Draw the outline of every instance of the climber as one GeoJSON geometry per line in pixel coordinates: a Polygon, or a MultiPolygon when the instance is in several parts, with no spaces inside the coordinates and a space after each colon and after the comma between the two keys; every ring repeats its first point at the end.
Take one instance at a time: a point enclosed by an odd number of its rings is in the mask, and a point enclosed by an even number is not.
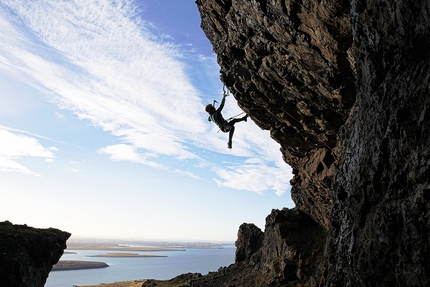
{"type": "Polygon", "coordinates": [[[232,140],[233,134],[235,129],[234,124],[241,121],[245,121],[246,123],[248,115],[245,115],[244,117],[236,119],[234,118],[228,121],[224,119],[221,113],[225,103],[225,99],[227,95],[228,94],[224,93],[220,106],[216,110],[213,104],[208,104],[205,109],[209,114],[208,121],[211,121],[215,123],[220,129],[222,131],[226,133],[229,132],[229,140],[227,146],[230,150],[232,147],[232,140]]]}

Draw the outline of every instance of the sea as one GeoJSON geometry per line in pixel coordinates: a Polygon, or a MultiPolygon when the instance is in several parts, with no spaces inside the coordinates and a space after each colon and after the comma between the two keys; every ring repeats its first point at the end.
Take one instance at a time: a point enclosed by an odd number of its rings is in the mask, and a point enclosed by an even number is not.
{"type": "Polygon", "coordinates": [[[161,280],[170,279],[184,273],[200,273],[203,275],[234,263],[235,249],[235,245],[226,245],[219,248],[190,248],[173,251],[132,251],[131,253],[166,256],[167,257],[90,257],[94,255],[110,253],[118,253],[117,251],[107,250],[70,250],[75,254],[64,254],[60,260],[102,261],[107,263],[109,267],[103,268],[78,270],[56,271],[51,271],[44,287],[70,287],[84,285],[92,285],[142,279],[157,279],[161,280]]]}

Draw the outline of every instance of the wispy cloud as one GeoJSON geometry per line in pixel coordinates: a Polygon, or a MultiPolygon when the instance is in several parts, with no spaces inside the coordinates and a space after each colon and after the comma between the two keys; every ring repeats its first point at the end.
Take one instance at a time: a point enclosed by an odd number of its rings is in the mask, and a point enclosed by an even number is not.
{"type": "Polygon", "coordinates": [[[28,174],[39,175],[35,172],[31,171],[26,167],[18,162],[19,159],[23,157],[36,157],[43,158],[45,161],[50,162],[54,159],[57,148],[53,147],[44,147],[34,138],[14,133],[0,126],[0,171],[7,172],[18,172],[28,174]]]}
{"type": "MultiPolygon", "coordinates": [[[[172,42],[170,37],[154,33],[154,25],[138,19],[134,1],[93,1],[89,0],[61,1],[48,0],[31,1],[4,0],[0,6],[0,68],[15,73],[50,96],[50,101],[65,109],[71,110],[80,119],[88,120],[95,126],[117,137],[122,143],[100,147],[98,152],[107,156],[114,161],[129,161],[176,172],[156,161],[159,156],[167,156],[176,160],[189,159],[204,162],[203,156],[199,151],[212,151],[220,154],[231,153],[244,163],[240,165],[211,165],[218,176],[217,180],[220,185],[238,189],[245,189],[261,193],[267,190],[275,190],[279,195],[288,188],[288,167],[280,161],[279,146],[251,122],[237,124],[233,153],[226,149],[227,135],[219,133],[214,125],[209,125],[204,107],[208,98],[195,84],[199,77],[217,78],[219,68],[213,58],[209,59],[172,42]],[[265,158],[257,164],[245,159],[265,158]],[[189,64],[201,63],[197,72],[189,64]]],[[[241,112],[239,108],[230,104],[235,101],[231,96],[225,109],[225,115],[234,115],[241,112]]],[[[185,175],[195,178],[200,178],[189,171],[182,171],[185,175]]]]}
{"type": "Polygon", "coordinates": [[[12,46],[8,62],[21,63],[14,66],[32,79],[40,87],[51,91],[51,100],[60,106],[71,110],[82,119],[88,119],[95,125],[123,139],[138,148],[144,148],[156,154],[166,154],[181,158],[195,157],[184,148],[182,144],[188,140],[183,135],[201,132],[206,129],[202,121],[194,120],[202,117],[202,104],[197,90],[191,85],[190,80],[185,73],[184,63],[180,60],[182,56],[172,43],[165,42],[163,37],[157,38],[146,29],[144,23],[129,18],[131,4],[126,1],[121,5],[114,7],[102,1],[74,1],[70,2],[44,1],[25,2],[19,1],[5,1],[8,6],[21,17],[26,26],[15,26],[13,30],[1,29],[12,38],[11,43],[5,43],[4,48],[12,46]],[[41,42],[41,47],[36,51],[32,45],[26,47],[15,43],[16,38],[25,38],[26,28],[41,42]],[[55,57],[46,56],[50,50],[55,57]],[[176,136],[181,131],[181,137],[176,136]]]}
{"type": "Polygon", "coordinates": [[[255,192],[261,194],[269,189],[273,189],[277,195],[281,196],[288,190],[289,186],[288,182],[290,177],[291,171],[286,165],[270,167],[262,162],[257,163],[246,163],[242,165],[234,166],[229,166],[229,169],[219,169],[215,170],[219,177],[223,179],[223,181],[216,179],[215,180],[220,186],[229,187],[234,189],[254,191],[255,192]]]}
{"type": "Polygon", "coordinates": [[[158,168],[162,168],[162,165],[157,164],[154,162],[147,159],[152,156],[149,154],[145,155],[136,151],[136,147],[130,145],[124,144],[117,144],[119,145],[114,145],[103,148],[98,151],[99,153],[109,155],[111,160],[116,161],[127,161],[144,164],[158,168]]]}

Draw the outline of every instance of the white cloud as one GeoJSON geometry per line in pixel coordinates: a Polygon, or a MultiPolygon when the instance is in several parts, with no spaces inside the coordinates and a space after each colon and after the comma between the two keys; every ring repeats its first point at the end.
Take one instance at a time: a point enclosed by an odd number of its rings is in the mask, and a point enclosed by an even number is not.
{"type": "MultiPolygon", "coordinates": [[[[172,171],[179,172],[157,163],[156,158],[163,155],[177,160],[192,159],[203,162],[202,153],[195,150],[212,151],[221,154],[229,153],[241,162],[249,158],[265,158],[258,166],[249,162],[234,168],[214,165],[221,185],[237,189],[246,189],[261,193],[267,190],[275,190],[279,195],[288,188],[289,168],[283,163],[279,165],[280,158],[279,147],[268,135],[251,122],[237,124],[232,152],[226,149],[227,134],[217,133],[218,129],[207,121],[207,115],[204,111],[207,99],[215,94],[219,102],[223,91],[212,91],[210,95],[202,95],[193,83],[205,77],[207,82],[218,79],[218,68],[214,57],[210,59],[189,51],[183,52],[181,47],[171,42],[171,38],[164,35],[153,36],[153,24],[137,20],[132,0],[115,1],[116,7],[112,2],[87,0],[65,1],[46,0],[42,1],[26,1],[6,0],[1,4],[14,12],[6,10],[0,14],[0,56],[0,68],[15,74],[50,96],[50,101],[76,114],[79,119],[88,120],[93,125],[117,137],[123,144],[104,146],[98,152],[107,156],[114,161],[129,161],[172,171]],[[198,62],[202,65],[195,70],[188,66],[189,62],[198,62]]],[[[224,113],[226,118],[243,112],[234,103],[233,97],[228,97],[224,113]]],[[[194,178],[200,177],[184,169],[181,173],[194,178]]]]}
{"type": "Polygon", "coordinates": [[[155,162],[148,159],[152,156],[149,154],[140,154],[136,151],[136,147],[130,145],[124,144],[119,144],[115,145],[109,146],[103,148],[98,151],[99,153],[109,155],[111,160],[116,161],[129,161],[139,163],[158,168],[163,168],[163,166],[155,162]]]}
{"type": "Polygon", "coordinates": [[[241,165],[230,165],[223,169],[217,168],[215,171],[222,180],[215,179],[215,180],[219,186],[227,187],[239,190],[249,190],[261,194],[269,190],[274,190],[277,195],[280,196],[284,194],[289,188],[289,181],[292,176],[290,168],[285,164],[278,166],[271,167],[264,163],[258,161],[258,163],[249,162],[241,165]]]}
{"type": "MultiPolygon", "coordinates": [[[[181,145],[188,140],[174,135],[180,132],[184,135],[206,130],[203,122],[194,120],[201,117],[203,112],[198,92],[191,84],[186,74],[179,50],[173,45],[151,35],[144,25],[127,17],[131,6],[130,1],[124,1],[121,10],[98,1],[74,1],[70,2],[44,1],[27,2],[13,1],[5,1],[11,8],[18,11],[27,26],[54,54],[58,54],[56,58],[49,58],[45,55],[47,51],[39,50],[38,54],[30,52],[31,48],[24,49],[11,40],[13,48],[10,54],[10,58],[21,65],[15,65],[42,87],[52,92],[52,100],[62,107],[72,110],[82,119],[89,119],[92,123],[140,148],[145,148],[156,154],[166,154],[180,158],[194,157],[181,145]]],[[[16,29],[8,32],[9,38],[23,38],[16,29]]]]}
{"type": "Polygon", "coordinates": [[[184,171],[177,169],[176,169],[173,171],[177,174],[184,175],[194,179],[200,180],[202,179],[198,176],[188,171],[184,171]]]}
{"type": "Polygon", "coordinates": [[[73,167],[69,167],[65,169],[66,171],[74,173],[79,173],[83,171],[81,169],[71,168],[73,167]]]}
{"type": "Polygon", "coordinates": [[[35,157],[44,158],[46,162],[52,162],[55,156],[54,153],[58,149],[54,147],[44,147],[34,138],[13,133],[0,125],[0,171],[7,172],[11,171],[37,175],[37,173],[31,171],[27,168],[16,161],[23,157],[35,157]]]}
{"type": "Polygon", "coordinates": [[[36,173],[31,171],[26,167],[20,164],[15,161],[2,156],[0,156],[0,171],[3,172],[17,172],[21,173],[35,175],[39,175],[36,173]]]}

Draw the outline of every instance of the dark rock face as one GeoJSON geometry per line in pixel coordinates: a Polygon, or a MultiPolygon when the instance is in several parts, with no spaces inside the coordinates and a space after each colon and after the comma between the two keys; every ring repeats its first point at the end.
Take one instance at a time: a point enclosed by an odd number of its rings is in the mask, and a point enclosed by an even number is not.
{"type": "Polygon", "coordinates": [[[352,19],[357,61],[357,104],[351,120],[343,164],[338,173],[333,190],[333,201],[332,228],[330,232],[328,264],[329,268],[328,278],[329,286],[382,286],[430,286],[430,248],[429,244],[430,218],[430,81],[430,1],[375,1],[352,1],[352,19]]]}
{"type": "Polygon", "coordinates": [[[325,244],[326,231],[307,215],[295,209],[284,209],[280,210],[274,210],[266,219],[265,233],[253,224],[242,224],[239,229],[236,245],[236,263],[192,281],[190,286],[198,287],[241,286],[267,286],[271,281],[271,286],[295,286],[304,282],[312,282],[314,287],[324,268],[323,264],[323,251],[325,244]]]}
{"type": "Polygon", "coordinates": [[[238,238],[236,242],[236,247],[235,262],[241,262],[246,260],[248,261],[257,262],[261,259],[259,258],[254,259],[251,257],[255,256],[257,252],[261,247],[263,243],[264,233],[258,227],[253,224],[249,224],[243,223],[239,228],[238,234],[238,238]]]}
{"type": "Polygon", "coordinates": [[[240,107],[250,115],[253,121],[263,129],[270,129],[271,135],[281,146],[281,151],[286,162],[293,167],[295,175],[292,196],[297,206],[327,228],[329,227],[329,216],[331,208],[331,195],[330,188],[336,168],[333,164],[339,156],[336,147],[336,136],[340,127],[345,123],[356,97],[353,60],[351,56],[352,40],[348,1],[324,1],[310,0],[304,1],[206,0],[197,2],[202,18],[202,27],[214,47],[221,69],[221,79],[235,96],[240,107]]]}
{"type": "Polygon", "coordinates": [[[335,286],[430,286],[430,248],[429,244],[430,216],[430,0],[329,0],[325,1],[309,0],[197,0],[202,19],[202,28],[213,45],[221,70],[221,79],[234,95],[240,107],[263,129],[270,129],[272,138],[280,144],[284,160],[293,167],[292,196],[298,210],[307,214],[326,230],[313,235],[325,237],[308,243],[309,234],[301,229],[295,241],[287,240],[286,231],[295,228],[293,224],[287,224],[281,229],[272,228],[272,221],[280,216],[272,214],[267,220],[262,249],[238,264],[247,264],[257,271],[256,278],[266,278],[282,270],[281,278],[274,282],[280,286],[318,286],[335,286]],[[289,251],[302,243],[314,244],[314,255],[308,258],[306,268],[301,268],[302,258],[292,255],[289,251]],[[326,242],[325,252],[320,248],[322,240],[326,242]]]}
{"type": "Polygon", "coordinates": [[[323,252],[325,244],[326,231],[310,217],[306,214],[296,209],[284,209],[282,210],[272,210],[272,213],[266,218],[266,222],[262,252],[263,256],[261,261],[263,273],[277,275],[281,274],[285,282],[315,282],[319,277],[324,268],[323,263],[323,252]]]}
{"type": "Polygon", "coordinates": [[[40,287],[44,286],[49,273],[53,265],[57,263],[66,247],[66,241],[72,234],[51,228],[47,229],[37,229],[29,227],[25,225],[14,225],[8,221],[0,223],[0,286],[9,287],[40,287]]]}

